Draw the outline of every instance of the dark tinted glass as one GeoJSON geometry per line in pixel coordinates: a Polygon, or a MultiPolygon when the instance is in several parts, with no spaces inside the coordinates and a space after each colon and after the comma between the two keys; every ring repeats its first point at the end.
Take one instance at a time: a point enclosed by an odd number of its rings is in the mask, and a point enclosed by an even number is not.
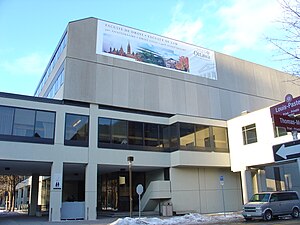
{"type": "Polygon", "coordinates": [[[159,145],[159,128],[158,124],[154,124],[146,123],[144,125],[144,130],[145,146],[153,146],[155,147],[159,145]]]}
{"type": "Polygon", "coordinates": [[[128,124],[128,144],[131,145],[143,145],[143,123],[139,122],[135,122],[129,121],[128,124]]]}
{"type": "Polygon", "coordinates": [[[34,136],[36,137],[53,139],[54,137],[55,118],[55,114],[54,112],[38,111],[36,113],[36,118],[35,131],[34,136]]]}
{"type": "Polygon", "coordinates": [[[111,143],[111,121],[113,120],[106,118],[99,118],[99,127],[98,125],[99,133],[98,131],[99,138],[99,142],[102,143],[111,143]]]}
{"type": "Polygon", "coordinates": [[[112,131],[112,143],[117,144],[128,144],[127,135],[127,121],[122,120],[112,119],[112,123],[111,127],[112,131]]]}
{"type": "Polygon", "coordinates": [[[179,148],[179,144],[178,137],[179,137],[178,130],[178,125],[180,124],[176,123],[171,125],[170,126],[170,148],[174,150],[174,149],[178,149],[179,148]]]}
{"type": "Polygon", "coordinates": [[[14,112],[14,108],[8,107],[6,107],[0,106],[0,134],[3,135],[10,135],[12,134],[13,120],[14,112]]]}
{"type": "Polygon", "coordinates": [[[161,147],[165,149],[169,149],[170,147],[170,130],[169,126],[165,125],[159,125],[159,131],[160,147],[161,147]]]}
{"type": "Polygon", "coordinates": [[[15,110],[15,114],[13,130],[13,135],[20,136],[29,137],[33,137],[34,133],[35,115],[35,110],[25,109],[16,108],[15,110]]]}

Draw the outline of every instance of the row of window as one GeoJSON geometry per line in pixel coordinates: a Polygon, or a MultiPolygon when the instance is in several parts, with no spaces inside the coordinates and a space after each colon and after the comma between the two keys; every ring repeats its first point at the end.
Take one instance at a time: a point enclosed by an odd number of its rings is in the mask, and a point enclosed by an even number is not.
{"type": "Polygon", "coordinates": [[[39,96],[39,95],[43,88],[46,82],[54,67],[64,49],[67,44],[67,33],[65,33],[63,38],[60,43],[57,49],[57,50],[51,59],[51,60],[46,69],[43,75],[43,77],[37,88],[35,93],[34,96],[39,96]]]}
{"type": "Polygon", "coordinates": [[[55,95],[63,84],[64,82],[64,64],[62,64],[61,68],[58,70],[52,84],[50,85],[48,89],[50,91],[46,91],[44,97],[50,98],[54,98],[55,95]]]}
{"type": "Polygon", "coordinates": [[[222,127],[216,127],[185,123],[175,123],[171,125],[165,125],[149,123],[122,120],[106,118],[99,118],[98,123],[98,147],[133,148],[140,148],[149,150],[153,149],[166,151],[182,149],[191,150],[196,150],[217,151],[228,152],[228,148],[227,129],[222,127]]]}
{"type": "Polygon", "coordinates": [[[55,112],[44,111],[38,110],[19,108],[0,106],[0,135],[2,139],[12,139],[16,140],[19,138],[20,141],[30,141],[37,142],[54,143],[54,138],[55,116],[55,112]]]}

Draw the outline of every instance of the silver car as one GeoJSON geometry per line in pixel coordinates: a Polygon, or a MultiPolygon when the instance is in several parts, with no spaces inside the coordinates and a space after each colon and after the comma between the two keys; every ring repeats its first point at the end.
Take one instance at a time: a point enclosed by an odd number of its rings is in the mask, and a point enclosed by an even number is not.
{"type": "Polygon", "coordinates": [[[286,215],[290,215],[294,218],[298,218],[300,209],[300,202],[298,193],[295,191],[282,191],[280,192],[263,192],[254,194],[248,203],[244,205],[242,214],[246,220],[250,220],[253,218],[262,218],[267,221],[269,221],[279,216],[286,215]]]}

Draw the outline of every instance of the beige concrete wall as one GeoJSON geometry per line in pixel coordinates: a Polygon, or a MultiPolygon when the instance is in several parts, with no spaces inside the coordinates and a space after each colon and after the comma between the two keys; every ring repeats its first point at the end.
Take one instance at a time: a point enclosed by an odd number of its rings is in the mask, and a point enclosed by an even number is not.
{"type": "Polygon", "coordinates": [[[300,94],[298,87],[287,81],[292,77],[290,75],[259,65],[216,52],[215,54],[218,76],[218,80],[212,80],[142,63],[129,61],[96,54],[97,19],[91,18],[70,23],[68,29],[68,39],[64,96],[67,99],[84,101],[121,107],[176,114],[180,114],[225,120],[235,117],[245,110],[252,111],[271,105],[283,100],[286,94],[290,93],[296,96],[300,94]]]}
{"type": "Polygon", "coordinates": [[[188,168],[179,167],[177,168],[171,168],[171,187],[173,208],[177,213],[194,212],[206,213],[219,212],[223,212],[222,195],[220,180],[220,175],[224,176],[224,187],[225,209],[227,211],[236,211],[241,210],[242,204],[240,180],[239,173],[234,173],[230,172],[229,168],[188,168]]]}

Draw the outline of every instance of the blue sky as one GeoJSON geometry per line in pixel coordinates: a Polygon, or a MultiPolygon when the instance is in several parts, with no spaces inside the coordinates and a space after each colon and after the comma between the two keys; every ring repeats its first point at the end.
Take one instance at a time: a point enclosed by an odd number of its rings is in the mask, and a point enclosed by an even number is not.
{"type": "Polygon", "coordinates": [[[94,17],[128,26],[183,41],[250,61],[277,69],[282,70],[284,66],[283,62],[277,60],[277,53],[275,48],[265,40],[266,36],[270,37],[280,31],[276,22],[281,14],[277,0],[209,0],[153,0],[149,1],[135,0],[51,0],[47,1],[39,0],[0,0],[0,92],[6,92],[33,95],[37,85],[50,58],[69,21],[90,17],[94,17]]]}

